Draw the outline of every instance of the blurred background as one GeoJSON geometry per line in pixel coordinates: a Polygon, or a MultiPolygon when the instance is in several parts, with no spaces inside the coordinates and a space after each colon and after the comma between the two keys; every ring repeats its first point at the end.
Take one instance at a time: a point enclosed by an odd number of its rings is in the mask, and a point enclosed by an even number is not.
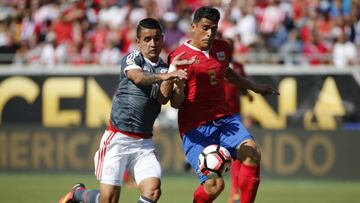
{"type": "MultiPolygon", "coordinates": [[[[262,184],[259,190],[257,202],[278,203],[297,202],[356,203],[360,197],[360,147],[360,67],[359,63],[360,33],[360,0],[129,0],[0,0],[0,202],[54,202],[75,183],[81,181],[92,187],[98,186],[93,173],[93,157],[109,118],[112,95],[117,87],[120,59],[135,48],[136,25],[143,18],[152,17],[160,20],[164,28],[165,40],[162,56],[166,61],[167,54],[191,36],[190,24],[193,11],[203,5],[213,6],[219,9],[222,17],[219,26],[219,38],[231,38],[234,42],[234,61],[244,64],[249,79],[259,83],[270,83],[279,90],[280,96],[264,97],[252,94],[255,100],[251,101],[239,94],[243,121],[262,148],[262,184]]],[[[185,169],[180,140],[177,129],[177,111],[165,105],[155,124],[154,137],[164,171],[163,192],[160,202],[190,202],[198,181],[191,172],[185,169]]],[[[131,187],[125,187],[121,202],[135,202],[139,193],[131,187]]],[[[229,188],[229,179],[227,187],[217,202],[226,202],[229,188]]]]}

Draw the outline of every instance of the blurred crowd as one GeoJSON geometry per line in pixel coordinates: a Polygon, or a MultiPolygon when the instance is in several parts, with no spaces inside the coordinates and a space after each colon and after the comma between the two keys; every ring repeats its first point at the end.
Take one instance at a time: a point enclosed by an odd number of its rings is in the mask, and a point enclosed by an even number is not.
{"type": "Polygon", "coordinates": [[[191,36],[191,22],[192,12],[197,8],[204,5],[214,6],[221,11],[222,17],[219,27],[219,37],[230,38],[235,41],[235,49],[234,58],[240,62],[249,63],[257,63],[295,65],[307,65],[332,64],[338,68],[345,68],[349,66],[358,64],[358,54],[360,46],[360,0],[132,0],[1,0],[0,5],[0,63],[12,63],[18,65],[42,65],[50,68],[57,64],[69,64],[73,65],[90,64],[113,65],[118,64],[121,57],[136,47],[135,40],[136,24],[145,17],[152,17],[160,20],[163,25],[165,35],[163,57],[191,36]]]}

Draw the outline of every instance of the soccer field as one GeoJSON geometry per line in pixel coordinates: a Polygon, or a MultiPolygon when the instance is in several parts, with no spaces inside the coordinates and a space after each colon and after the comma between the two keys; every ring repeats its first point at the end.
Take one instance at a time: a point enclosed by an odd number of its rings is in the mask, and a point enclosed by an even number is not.
{"type": "MultiPolygon", "coordinates": [[[[336,181],[324,181],[296,180],[278,180],[263,178],[258,194],[256,203],[356,203],[360,202],[360,182],[336,181]]],[[[75,183],[80,181],[86,184],[90,189],[99,186],[93,175],[74,174],[0,174],[0,203],[48,203],[57,202],[57,199],[67,191],[75,183]]],[[[162,186],[163,192],[159,203],[192,203],[192,194],[197,185],[197,181],[192,175],[174,176],[168,176],[164,175],[162,186]]],[[[120,203],[135,203],[139,195],[138,190],[123,188],[120,203]]],[[[227,186],[224,192],[215,203],[226,203],[229,192],[229,181],[227,177],[227,186]]]]}

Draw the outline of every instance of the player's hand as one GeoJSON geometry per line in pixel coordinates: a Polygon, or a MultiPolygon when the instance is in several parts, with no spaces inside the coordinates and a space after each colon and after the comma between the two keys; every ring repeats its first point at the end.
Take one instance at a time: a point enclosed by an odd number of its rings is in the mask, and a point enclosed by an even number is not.
{"type": "Polygon", "coordinates": [[[196,58],[196,56],[194,56],[187,60],[185,59],[181,60],[183,59],[180,59],[182,55],[183,56],[185,53],[186,52],[181,52],[181,53],[175,56],[171,64],[172,65],[176,67],[177,66],[189,65],[193,63],[194,63],[194,62],[196,58]]]}
{"type": "Polygon", "coordinates": [[[254,99],[250,92],[246,89],[241,89],[241,94],[245,95],[251,103],[252,102],[253,102],[254,99]]]}
{"type": "Polygon", "coordinates": [[[273,94],[280,95],[280,93],[270,85],[265,85],[255,84],[252,89],[253,91],[257,93],[266,96],[264,95],[268,95],[273,94]]]}
{"type": "Polygon", "coordinates": [[[167,73],[163,75],[163,80],[166,81],[172,80],[174,82],[187,79],[187,74],[186,70],[175,70],[175,71],[167,73]]]}
{"type": "MultiPolygon", "coordinates": [[[[178,89],[182,89],[186,86],[185,85],[186,80],[184,79],[174,79],[174,87],[178,89]]],[[[185,73],[187,70],[188,69],[184,69],[185,73]]]]}
{"type": "Polygon", "coordinates": [[[185,80],[175,80],[174,87],[178,89],[181,89],[185,87],[185,80]]]}

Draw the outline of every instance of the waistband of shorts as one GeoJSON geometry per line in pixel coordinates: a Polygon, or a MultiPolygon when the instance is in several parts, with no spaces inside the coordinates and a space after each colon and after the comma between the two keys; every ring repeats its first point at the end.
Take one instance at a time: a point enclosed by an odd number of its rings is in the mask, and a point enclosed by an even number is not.
{"type": "Polygon", "coordinates": [[[109,130],[113,132],[118,132],[127,136],[139,139],[148,139],[152,137],[153,135],[151,132],[150,134],[144,133],[128,132],[118,129],[113,125],[111,121],[109,121],[109,126],[108,124],[107,130],[109,130]]]}

